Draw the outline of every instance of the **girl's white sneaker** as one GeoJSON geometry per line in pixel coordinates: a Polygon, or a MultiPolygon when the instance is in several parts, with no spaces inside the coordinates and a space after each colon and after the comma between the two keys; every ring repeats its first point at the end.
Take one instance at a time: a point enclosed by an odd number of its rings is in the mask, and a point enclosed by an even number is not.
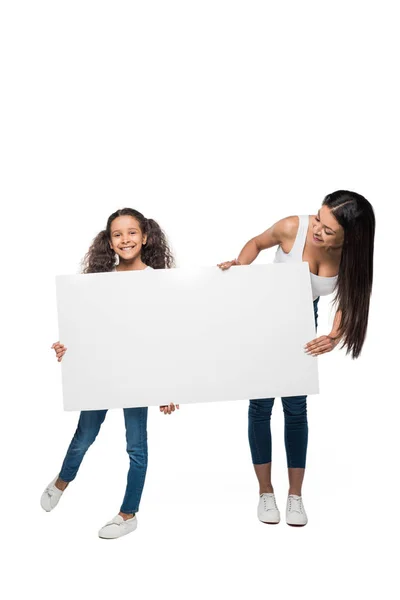
{"type": "Polygon", "coordinates": [[[58,474],[51,483],[47,486],[42,495],[40,503],[42,508],[47,512],[49,512],[56,507],[63,493],[64,492],[54,485],[58,478],[58,474]]]}
{"type": "Polygon", "coordinates": [[[280,521],[280,513],[277,506],[274,493],[264,493],[260,495],[258,507],[258,517],[261,522],[269,524],[278,524],[280,521]]]}
{"type": "Polygon", "coordinates": [[[295,526],[304,526],[307,524],[308,520],[303,504],[301,496],[291,494],[288,497],[286,511],[286,520],[288,525],[295,526]]]}
{"type": "Polygon", "coordinates": [[[100,529],[98,534],[100,538],[107,539],[113,539],[118,538],[127,534],[133,531],[137,528],[137,520],[136,515],[130,519],[124,520],[121,515],[118,515],[115,517],[104,526],[100,529]]]}

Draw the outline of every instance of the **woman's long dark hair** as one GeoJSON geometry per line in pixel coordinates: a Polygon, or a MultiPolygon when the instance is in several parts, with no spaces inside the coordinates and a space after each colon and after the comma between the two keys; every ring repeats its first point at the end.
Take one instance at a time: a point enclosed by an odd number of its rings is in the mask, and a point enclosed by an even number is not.
{"type": "Polygon", "coordinates": [[[165,235],[158,223],[151,219],[147,219],[139,212],[130,208],[124,208],[117,211],[110,215],[107,222],[106,229],[100,232],[94,239],[89,249],[82,262],[82,273],[86,274],[88,273],[111,272],[115,266],[116,262],[115,253],[110,246],[111,234],[111,223],[118,217],[127,215],[133,217],[138,221],[142,234],[147,235],[147,240],[141,251],[141,260],[147,265],[155,269],[171,268],[174,264],[174,259],[165,235]]]}
{"type": "Polygon", "coordinates": [[[344,230],[344,240],[334,302],[337,310],[341,312],[341,321],[339,331],[343,347],[355,358],[359,357],[366,335],[373,278],[373,264],[375,221],[374,211],[370,203],[362,196],[354,192],[339,190],[325,197],[323,204],[331,210],[333,215],[344,230]]]}

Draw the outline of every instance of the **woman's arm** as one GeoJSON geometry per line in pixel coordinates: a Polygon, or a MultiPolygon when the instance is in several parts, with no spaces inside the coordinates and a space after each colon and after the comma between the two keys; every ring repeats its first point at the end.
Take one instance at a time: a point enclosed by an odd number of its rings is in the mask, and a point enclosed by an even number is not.
{"type": "Polygon", "coordinates": [[[331,332],[328,336],[324,335],[317,338],[308,343],[304,348],[306,353],[314,356],[318,356],[325,353],[332,351],[336,347],[340,341],[341,337],[340,331],[341,317],[341,311],[338,310],[335,315],[333,324],[331,332]]]}
{"type": "Polygon", "coordinates": [[[328,336],[335,340],[335,345],[340,342],[341,335],[340,331],[341,319],[342,312],[339,310],[337,310],[334,319],[331,332],[328,336]]]}
{"type": "Polygon", "coordinates": [[[255,260],[261,251],[277,245],[281,245],[286,242],[293,241],[296,235],[298,227],[298,218],[294,216],[285,218],[277,222],[271,227],[259,235],[248,241],[242,249],[237,259],[218,264],[221,269],[225,270],[235,265],[249,265],[255,260]]]}

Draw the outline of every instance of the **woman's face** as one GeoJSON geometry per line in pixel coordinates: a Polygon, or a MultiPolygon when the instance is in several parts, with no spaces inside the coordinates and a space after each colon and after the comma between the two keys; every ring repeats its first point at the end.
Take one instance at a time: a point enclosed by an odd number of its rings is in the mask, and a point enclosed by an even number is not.
{"type": "Polygon", "coordinates": [[[110,246],[119,257],[122,260],[127,260],[131,261],[139,257],[140,257],[142,246],[147,242],[147,236],[142,233],[139,223],[135,218],[129,215],[124,215],[114,219],[111,224],[110,233],[110,246]]]}
{"type": "Polygon", "coordinates": [[[338,222],[331,211],[327,206],[323,205],[318,212],[312,219],[312,230],[313,234],[312,239],[313,243],[318,247],[327,249],[330,248],[339,248],[343,245],[344,237],[344,231],[342,227],[338,222]]]}

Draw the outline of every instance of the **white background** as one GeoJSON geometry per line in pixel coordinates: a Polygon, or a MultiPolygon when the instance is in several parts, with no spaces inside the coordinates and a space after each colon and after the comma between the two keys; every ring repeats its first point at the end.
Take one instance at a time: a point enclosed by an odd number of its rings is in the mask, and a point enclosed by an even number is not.
{"type": "MultiPolygon", "coordinates": [[[[1,3],[0,23],[2,256],[2,406],[1,433],[2,479],[2,541],[7,554],[2,586],[8,586],[7,597],[73,597],[204,598],[231,597],[312,598],[395,597],[395,556],[389,545],[398,536],[398,311],[399,163],[398,22],[395,16],[396,2],[286,2],[224,1],[114,2],[9,0],[1,3]],[[247,402],[227,402],[182,407],[180,413],[165,417],[152,408],[149,417],[150,463],[140,511],[138,532],[116,541],[98,540],[96,531],[118,511],[123,495],[127,468],[122,411],[111,411],[78,476],[52,514],[43,513],[38,502],[44,487],[57,472],[76,425],[77,414],[62,411],[60,367],[49,348],[57,335],[54,275],[79,272],[79,261],[111,212],[128,205],[157,220],[169,235],[179,266],[208,265],[235,257],[245,242],[283,216],[316,212],[325,194],[341,188],[359,191],[375,205],[377,221],[374,288],[368,337],[361,359],[353,361],[339,350],[320,359],[320,395],[309,399],[310,440],[304,499],[309,518],[306,529],[288,528],[283,519],[287,489],[281,402],[277,400],[273,416],[273,481],[283,520],[271,528],[256,521],[257,489],[247,442],[247,402]]],[[[320,333],[328,333],[331,318],[328,299],[320,302],[320,333]]],[[[258,260],[269,263],[273,253],[265,251],[258,260]]]]}

